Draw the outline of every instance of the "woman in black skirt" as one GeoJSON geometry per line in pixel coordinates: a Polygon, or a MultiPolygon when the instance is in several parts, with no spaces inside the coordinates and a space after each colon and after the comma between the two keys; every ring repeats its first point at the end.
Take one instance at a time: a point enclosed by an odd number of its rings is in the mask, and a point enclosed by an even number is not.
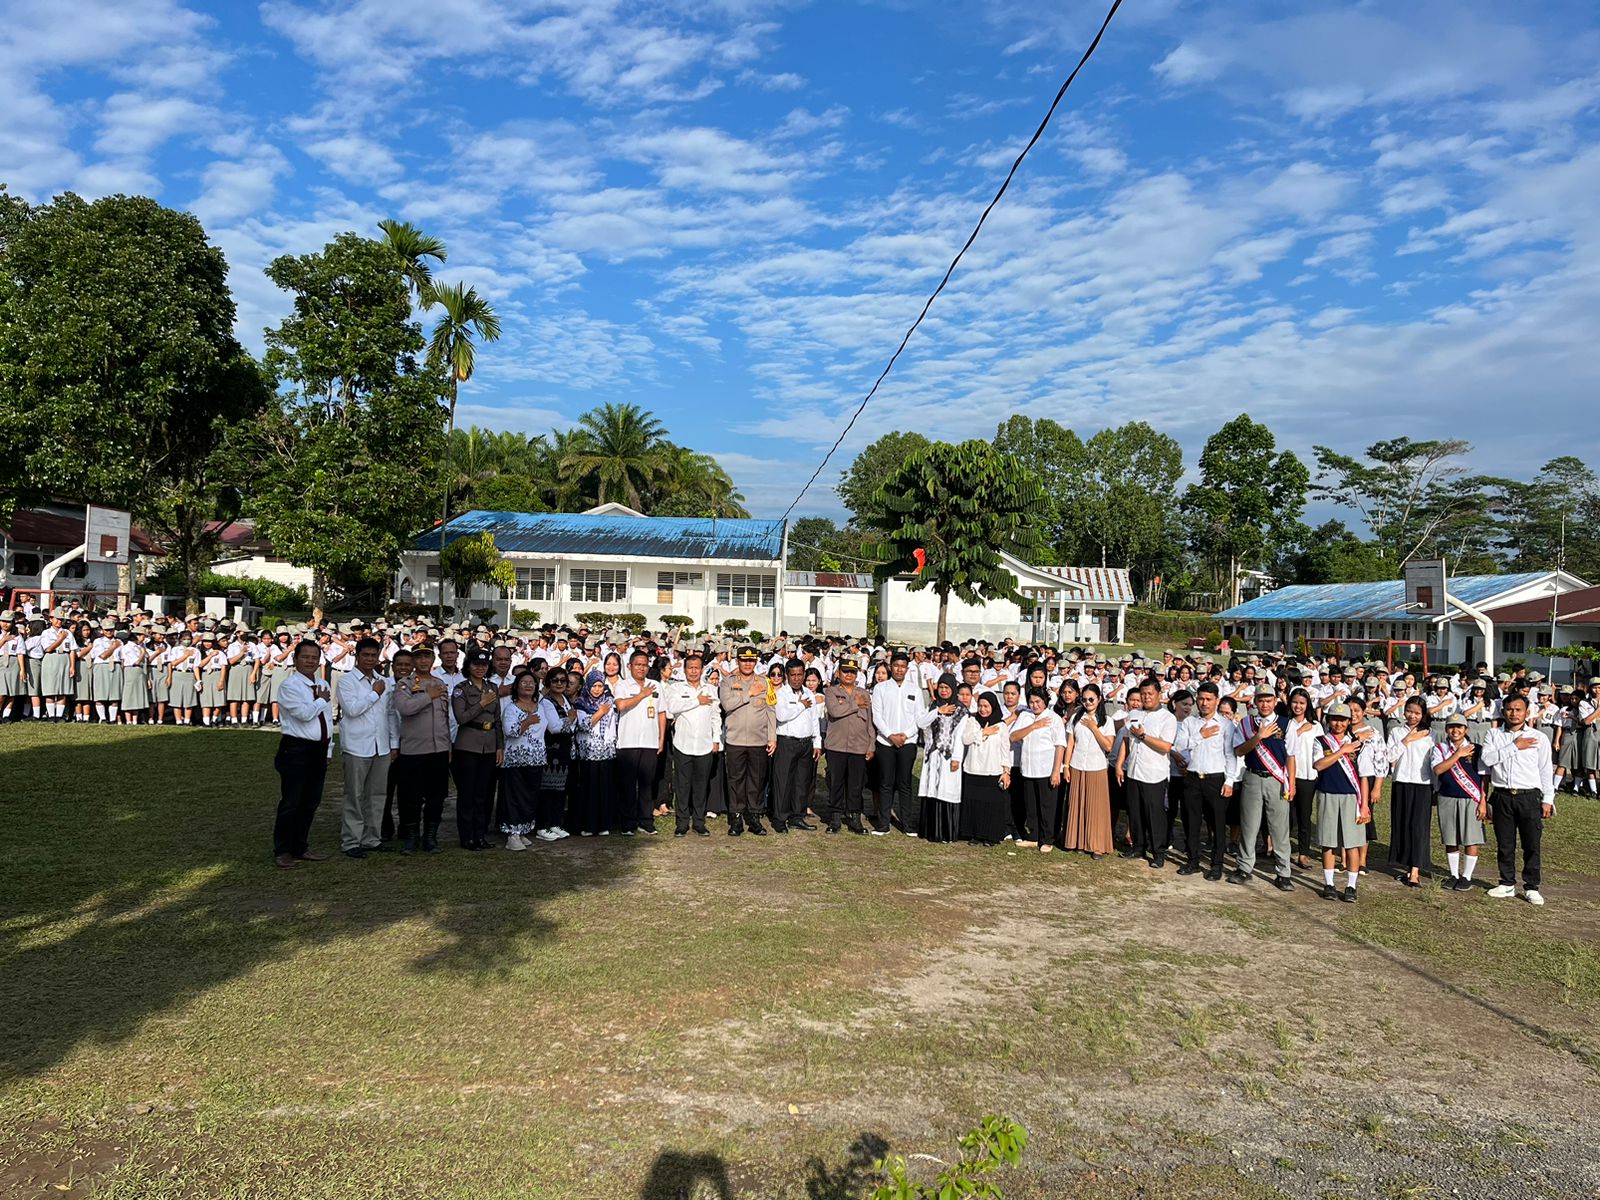
{"type": "Polygon", "coordinates": [[[546,759],[545,738],[546,721],[538,693],[538,681],[532,672],[524,671],[513,676],[512,693],[501,702],[501,724],[504,730],[504,757],[500,776],[503,812],[500,829],[506,836],[505,850],[525,851],[531,844],[529,837],[536,829],[542,775],[546,759]]]}
{"type": "Polygon", "coordinates": [[[1430,818],[1433,809],[1435,782],[1430,758],[1434,744],[1423,699],[1414,695],[1406,701],[1402,713],[1402,723],[1389,733],[1388,755],[1392,769],[1391,804],[1392,821],[1390,857],[1398,881],[1412,888],[1420,886],[1420,871],[1430,865],[1431,839],[1430,818]]]}
{"type": "Polygon", "coordinates": [[[966,749],[961,771],[960,837],[971,843],[988,846],[998,845],[1006,834],[1012,752],[1000,702],[992,691],[981,691],[976,702],[976,713],[962,724],[961,736],[966,749]]]}

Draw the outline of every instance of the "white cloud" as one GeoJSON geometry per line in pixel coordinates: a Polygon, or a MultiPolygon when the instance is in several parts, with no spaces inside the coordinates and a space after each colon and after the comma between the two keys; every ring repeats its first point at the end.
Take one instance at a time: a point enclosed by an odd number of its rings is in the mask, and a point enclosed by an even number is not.
{"type": "Polygon", "coordinates": [[[338,176],[352,182],[374,185],[394,180],[402,174],[402,167],[390,149],[371,138],[355,134],[342,134],[305,143],[303,147],[308,153],[320,160],[338,176]]]}

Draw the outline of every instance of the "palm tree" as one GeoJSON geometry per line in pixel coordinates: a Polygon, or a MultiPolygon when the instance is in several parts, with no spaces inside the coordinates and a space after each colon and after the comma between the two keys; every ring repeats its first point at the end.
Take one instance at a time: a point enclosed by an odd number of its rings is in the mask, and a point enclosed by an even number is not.
{"type": "MultiPolygon", "coordinates": [[[[498,340],[501,330],[499,318],[491,306],[474,289],[459,283],[441,290],[430,283],[426,286],[432,301],[441,307],[443,313],[435,327],[427,349],[431,364],[449,371],[449,422],[445,449],[443,511],[440,529],[442,549],[445,526],[448,522],[451,473],[451,449],[455,429],[454,422],[459,384],[471,378],[475,364],[474,332],[486,342],[498,340]]],[[[443,589],[441,584],[439,619],[443,620],[443,589]]]]}
{"type": "Polygon", "coordinates": [[[569,512],[590,506],[584,491],[585,477],[567,467],[568,460],[583,443],[583,436],[577,430],[554,430],[548,435],[536,435],[527,439],[527,453],[530,460],[529,473],[534,479],[541,498],[555,512],[569,512]]]}
{"type": "Polygon", "coordinates": [[[387,219],[377,223],[383,235],[382,241],[405,261],[404,274],[420,305],[428,309],[433,303],[432,272],[426,260],[431,258],[442,264],[447,259],[447,251],[441,239],[424,233],[411,223],[387,219]]]}
{"type": "Polygon", "coordinates": [[[597,480],[597,504],[605,505],[608,491],[614,489],[625,497],[630,506],[637,508],[641,502],[641,486],[661,477],[666,471],[668,463],[662,440],[665,428],[659,420],[635,405],[606,403],[579,418],[575,444],[562,460],[563,467],[585,476],[594,475],[597,480]]]}
{"type": "Polygon", "coordinates": [[[742,503],[744,497],[737,491],[731,478],[714,457],[668,442],[663,447],[667,462],[667,469],[648,497],[649,511],[652,515],[671,516],[696,516],[718,518],[742,518],[750,516],[742,503]]]}

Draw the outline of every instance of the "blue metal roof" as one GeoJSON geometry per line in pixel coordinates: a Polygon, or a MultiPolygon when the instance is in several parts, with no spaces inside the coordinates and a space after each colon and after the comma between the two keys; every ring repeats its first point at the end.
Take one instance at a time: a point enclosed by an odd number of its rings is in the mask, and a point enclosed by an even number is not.
{"type": "MultiPolygon", "coordinates": [[[[579,513],[521,513],[474,510],[452,518],[445,528],[444,543],[485,531],[493,534],[497,548],[504,553],[537,553],[570,556],[645,557],[696,559],[756,560],[776,562],[782,557],[783,522],[770,520],[649,517],[579,513]]],[[[438,527],[419,535],[410,548],[416,551],[437,551],[442,546],[438,527]]]]}
{"type": "MultiPolygon", "coordinates": [[[[1218,621],[1324,620],[1411,621],[1425,619],[1405,609],[1405,585],[1403,579],[1366,583],[1287,586],[1216,614],[1218,621]]],[[[1456,576],[1448,579],[1448,593],[1478,607],[1506,593],[1548,577],[1547,571],[1505,575],[1456,576]]]]}

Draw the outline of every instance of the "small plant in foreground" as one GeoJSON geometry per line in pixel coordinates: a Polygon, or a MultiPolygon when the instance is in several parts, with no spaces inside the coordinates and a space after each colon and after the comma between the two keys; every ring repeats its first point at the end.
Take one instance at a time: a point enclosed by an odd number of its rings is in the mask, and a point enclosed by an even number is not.
{"type": "Polygon", "coordinates": [[[931,1183],[918,1183],[908,1178],[908,1162],[904,1156],[890,1155],[874,1163],[874,1171],[884,1179],[871,1193],[870,1200],[1001,1200],[1003,1192],[991,1176],[1004,1166],[1016,1166],[1027,1143],[1027,1130],[1013,1119],[990,1114],[985,1117],[980,1125],[957,1140],[962,1156],[953,1164],[925,1155],[915,1156],[939,1163],[942,1169],[931,1183]]]}

